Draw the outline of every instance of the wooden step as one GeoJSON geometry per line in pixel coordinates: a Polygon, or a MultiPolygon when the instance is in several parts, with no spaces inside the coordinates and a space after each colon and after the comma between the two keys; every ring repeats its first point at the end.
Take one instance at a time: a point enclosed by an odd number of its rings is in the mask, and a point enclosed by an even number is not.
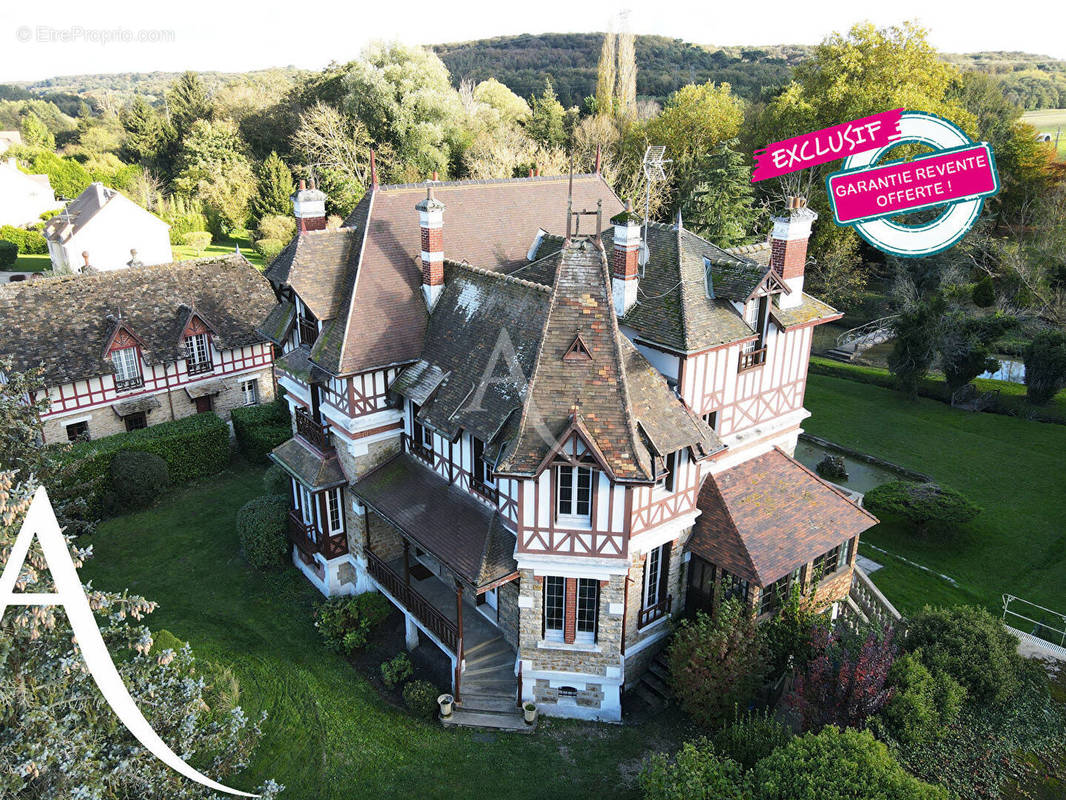
{"type": "Polygon", "coordinates": [[[506,713],[479,711],[470,711],[456,707],[451,716],[440,720],[445,727],[468,727],[526,734],[533,733],[537,726],[525,724],[522,714],[518,712],[506,713]]]}

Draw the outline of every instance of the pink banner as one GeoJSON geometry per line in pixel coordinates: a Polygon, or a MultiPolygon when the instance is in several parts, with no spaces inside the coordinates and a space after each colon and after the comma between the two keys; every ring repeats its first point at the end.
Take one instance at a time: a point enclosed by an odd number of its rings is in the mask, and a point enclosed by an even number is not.
{"type": "Polygon", "coordinates": [[[752,177],[752,182],[768,179],[885,146],[899,137],[899,123],[903,109],[894,109],[774,143],[755,152],[756,165],[752,177]]]}
{"type": "Polygon", "coordinates": [[[998,188],[993,158],[989,146],[983,143],[939,152],[917,158],[909,162],[900,162],[831,174],[827,180],[831,203],[837,224],[846,224],[860,220],[895,214],[950,202],[994,194],[998,188]]]}

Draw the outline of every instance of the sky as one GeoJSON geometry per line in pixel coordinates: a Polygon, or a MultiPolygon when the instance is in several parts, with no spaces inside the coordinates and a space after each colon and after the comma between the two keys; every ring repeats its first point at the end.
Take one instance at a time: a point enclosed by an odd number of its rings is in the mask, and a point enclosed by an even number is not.
{"type": "Polygon", "coordinates": [[[356,58],[365,43],[376,38],[415,44],[432,44],[523,33],[602,31],[628,7],[628,29],[636,33],[665,35],[701,44],[728,45],[815,44],[828,34],[867,19],[881,26],[915,19],[929,29],[932,43],[941,51],[1017,50],[1066,59],[1066,5],[1060,0],[1031,0],[1014,3],[1015,13],[1004,13],[1004,4],[950,0],[912,0],[833,2],[826,0],[763,0],[748,3],[682,0],[583,0],[539,0],[533,4],[502,0],[411,0],[367,3],[315,0],[292,3],[203,0],[173,2],[56,0],[46,3],[4,1],[0,16],[0,82],[30,80],[68,74],[196,70],[244,71],[276,65],[315,69],[356,58]]]}

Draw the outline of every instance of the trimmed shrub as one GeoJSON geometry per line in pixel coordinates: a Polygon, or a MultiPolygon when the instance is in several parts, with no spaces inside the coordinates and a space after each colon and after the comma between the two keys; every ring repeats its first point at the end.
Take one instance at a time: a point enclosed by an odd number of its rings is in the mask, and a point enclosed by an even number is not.
{"type": "Polygon", "coordinates": [[[0,269],[7,269],[14,266],[19,256],[17,245],[7,240],[0,240],[0,269]]]}
{"type": "Polygon", "coordinates": [[[760,686],[764,668],[762,642],[757,632],[753,614],[736,599],[724,602],[715,617],[700,612],[694,620],[682,620],[667,650],[671,684],[681,707],[703,725],[714,726],[722,722],[738,707],[746,707],[760,686]]]}
{"type": "Polygon", "coordinates": [[[980,513],[981,509],[958,491],[932,483],[919,483],[901,480],[879,485],[865,494],[863,500],[864,507],[877,516],[896,516],[911,522],[918,530],[924,532],[931,528],[946,530],[956,529],[970,521],[980,513]]]}
{"type": "Polygon", "coordinates": [[[287,403],[277,397],[272,403],[254,406],[236,408],[230,413],[238,446],[246,458],[253,463],[267,462],[270,451],[293,436],[287,403]]]}
{"type": "Polygon", "coordinates": [[[146,508],[163,493],[169,484],[169,470],[164,459],[154,453],[134,450],[124,450],[117,453],[112,460],[110,467],[111,486],[118,506],[126,510],[146,508]]]}
{"type": "Polygon", "coordinates": [[[237,513],[237,529],[243,553],[249,564],[257,569],[263,570],[271,568],[281,563],[288,550],[288,544],[285,532],[286,519],[290,504],[287,496],[277,495],[264,495],[247,502],[237,513]]]}
{"type": "Polygon", "coordinates": [[[981,308],[988,308],[995,304],[995,288],[991,276],[986,275],[974,285],[972,292],[972,300],[975,305],[981,308]]]}
{"type": "Polygon", "coordinates": [[[380,669],[383,681],[387,687],[391,689],[402,683],[413,674],[413,668],[409,656],[406,652],[401,652],[389,660],[384,662],[380,665],[380,669]]]}
{"type": "Polygon", "coordinates": [[[334,598],[319,605],[315,612],[315,624],[329,647],[336,651],[347,655],[365,647],[369,639],[370,632],[387,618],[391,610],[390,602],[381,594],[373,592],[359,595],[334,598]]]}
{"type": "Polygon", "coordinates": [[[944,732],[945,728],[957,720],[967,691],[950,675],[942,671],[932,672],[921,662],[921,651],[905,654],[896,660],[889,674],[889,683],[894,691],[892,697],[881,713],[882,719],[896,740],[906,743],[922,742],[944,732]]]}
{"type": "Polygon", "coordinates": [[[1035,337],[1026,349],[1024,358],[1027,395],[1030,402],[1037,405],[1045,405],[1066,383],[1066,333],[1056,330],[1042,332],[1035,337]]]}
{"type": "Polygon", "coordinates": [[[906,649],[918,656],[931,673],[943,672],[955,679],[973,699],[980,703],[1002,702],[1011,697],[1020,685],[1025,662],[1017,652],[1017,639],[1006,630],[1002,621],[981,607],[961,606],[947,609],[927,607],[909,620],[906,649]]]}
{"type": "Polygon", "coordinates": [[[16,245],[20,254],[44,254],[48,252],[47,241],[43,235],[38,231],[15,227],[10,225],[2,225],[0,229],[0,238],[16,245]]]}
{"type": "Polygon", "coordinates": [[[152,646],[149,652],[151,655],[158,656],[164,651],[169,649],[179,653],[187,644],[167,629],[162,629],[152,633],[152,646]]]}
{"type": "Polygon", "coordinates": [[[654,754],[641,774],[639,782],[645,800],[748,800],[752,794],[741,766],[728,757],[718,755],[709,741],[701,738],[693,742],[686,742],[673,759],[662,753],[654,754]]]}
{"type": "Polygon", "coordinates": [[[167,463],[171,484],[181,484],[219,472],[230,463],[229,428],[216,414],[198,414],[174,421],[163,423],[146,428],[89,441],[78,442],[67,447],[65,456],[78,466],[73,478],[80,484],[80,492],[86,499],[91,513],[98,515],[104,512],[104,498],[110,489],[109,480],[112,461],[120,451],[139,451],[157,454],[167,463]]]}
{"type": "Polygon", "coordinates": [[[291,479],[288,474],[278,464],[271,464],[264,473],[263,479],[263,483],[266,494],[288,496],[291,494],[291,479]]]}
{"type": "Polygon", "coordinates": [[[191,231],[181,235],[181,240],[182,244],[194,250],[198,258],[202,254],[212,242],[212,234],[207,231],[191,231]]]}
{"type": "Polygon", "coordinates": [[[891,798],[895,800],[949,800],[950,794],[941,787],[924,783],[908,774],[893,757],[885,745],[875,740],[869,731],[841,730],[831,724],[816,734],[811,733],[795,738],[760,761],[753,770],[754,797],[758,800],[825,800],[829,798],[891,798]]]}
{"type": "Polygon", "coordinates": [[[291,216],[278,214],[268,214],[259,219],[257,233],[257,239],[264,240],[278,240],[282,242],[288,242],[294,236],[296,229],[295,219],[291,216]]]}
{"type": "Polygon", "coordinates": [[[406,707],[417,717],[423,719],[431,719],[435,717],[439,709],[437,698],[440,694],[437,688],[432,683],[422,680],[413,680],[405,684],[402,691],[403,700],[406,707]]]}
{"type": "Polygon", "coordinates": [[[286,244],[280,239],[265,239],[256,240],[253,246],[254,250],[261,255],[266,262],[272,262],[278,255],[286,244]]]}
{"type": "Polygon", "coordinates": [[[734,722],[724,727],[713,736],[713,742],[719,752],[737,762],[747,770],[752,768],[757,762],[771,753],[778,747],[787,743],[793,735],[788,726],[773,717],[768,710],[760,713],[749,710],[734,722]]]}

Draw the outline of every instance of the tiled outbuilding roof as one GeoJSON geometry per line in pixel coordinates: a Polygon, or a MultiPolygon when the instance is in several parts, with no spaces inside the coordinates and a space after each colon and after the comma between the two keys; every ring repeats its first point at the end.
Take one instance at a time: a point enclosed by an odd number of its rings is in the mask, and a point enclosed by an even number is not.
{"type": "Polygon", "coordinates": [[[278,446],[271,452],[270,458],[287,472],[312,491],[318,491],[346,484],[347,480],[338,457],[335,452],[324,455],[299,438],[292,438],[278,446]]]}
{"type": "Polygon", "coordinates": [[[696,520],[688,545],[691,552],[743,579],[764,587],[878,523],[876,518],[779,449],[774,449],[720,473],[707,476],[697,502],[701,514],[696,520]]]}
{"type": "Polygon", "coordinates": [[[54,386],[114,372],[105,351],[119,319],[141,344],[143,357],[149,365],[172,361],[184,357],[182,334],[191,315],[196,313],[212,330],[219,349],[230,349],[262,342],[266,339],[256,329],[277,303],[269,284],[241,255],[129,268],[92,274],[67,275],[0,285],[0,353],[10,355],[20,372],[43,365],[45,383],[54,386]]]}

